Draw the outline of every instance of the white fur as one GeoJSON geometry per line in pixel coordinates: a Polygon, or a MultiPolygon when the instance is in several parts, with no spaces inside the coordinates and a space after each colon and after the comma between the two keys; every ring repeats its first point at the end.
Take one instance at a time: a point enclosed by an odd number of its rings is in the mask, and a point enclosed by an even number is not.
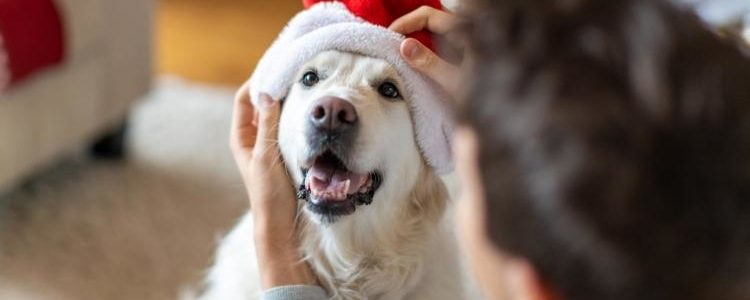
{"type": "MultiPolygon", "coordinates": [[[[353,214],[342,217],[329,224],[317,215],[302,208],[299,228],[302,239],[301,252],[333,299],[462,299],[462,282],[451,232],[444,220],[448,195],[443,183],[421,156],[417,146],[407,99],[391,101],[380,96],[377,91],[377,82],[387,77],[395,81],[399,88],[404,84],[395,69],[384,60],[336,51],[327,51],[318,55],[297,72],[295,79],[311,68],[318,70],[322,79],[314,88],[303,88],[298,83],[292,87],[284,105],[279,126],[279,144],[288,169],[297,185],[302,181],[301,164],[308,154],[305,132],[307,113],[315,100],[325,96],[337,96],[353,103],[359,117],[360,127],[353,150],[355,154],[349,169],[356,172],[369,172],[375,170],[382,172],[384,180],[370,206],[358,206],[353,214]]],[[[215,263],[207,278],[208,289],[201,299],[210,300],[256,299],[258,295],[258,278],[252,239],[252,220],[249,213],[221,244],[215,263]]]]}

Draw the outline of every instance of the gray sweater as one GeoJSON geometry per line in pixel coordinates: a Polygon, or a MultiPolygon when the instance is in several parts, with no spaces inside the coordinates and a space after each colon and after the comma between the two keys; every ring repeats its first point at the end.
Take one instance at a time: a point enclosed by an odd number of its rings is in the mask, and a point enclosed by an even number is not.
{"type": "Polygon", "coordinates": [[[325,291],[322,287],[313,285],[289,285],[287,286],[280,286],[269,289],[263,292],[261,296],[261,300],[324,300],[329,299],[325,291]]]}

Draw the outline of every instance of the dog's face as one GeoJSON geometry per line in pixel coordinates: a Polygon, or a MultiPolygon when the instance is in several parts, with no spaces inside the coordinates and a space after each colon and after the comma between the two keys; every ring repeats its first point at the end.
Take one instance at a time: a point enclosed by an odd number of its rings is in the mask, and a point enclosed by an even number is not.
{"type": "Polygon", "coordinates": [[[393,67],[384,60],[338,51],[328,51],[319,54],[299,70],[289,94],[284,103],[279,130],[279,144],[288,168],[299,187],[299,198],[306,200],[305,210],[315,221],[329,223],[356,212],[359,205],[374,203],[373,208],[398,205],[389,202],[401,198],[400,191],[410,190],[409,184],[416,181],[417,172],[422,162],[415,142],[411,119],[405,96],[402,92],[403,81],[393,67]]]}

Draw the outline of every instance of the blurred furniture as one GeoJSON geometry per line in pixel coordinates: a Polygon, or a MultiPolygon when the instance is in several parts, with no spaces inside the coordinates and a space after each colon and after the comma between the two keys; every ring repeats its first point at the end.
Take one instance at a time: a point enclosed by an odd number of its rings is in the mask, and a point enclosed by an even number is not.
{"type": "Polygon", "coordinates": [[[129,106],[148,90],[152,79],[152,28],[153,4],[151,0],[54,0],[62,22],[64,42],[64,58],[62,62],[32,75],[13,85],[0,96],[0,193],[8,190],[38,170],[69,154],[92,146],[98,153],[119,155],[129,106]]]}

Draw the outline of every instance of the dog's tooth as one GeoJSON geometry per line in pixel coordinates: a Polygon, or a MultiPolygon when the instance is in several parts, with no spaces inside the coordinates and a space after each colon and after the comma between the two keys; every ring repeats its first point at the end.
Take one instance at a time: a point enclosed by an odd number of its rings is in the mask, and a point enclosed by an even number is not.
{"type": "Polygon", "coordinates": [[[351,183],[351,179],[347,179],[344,183],[344,186],[343,193],[346,194],[348,193],[351,183]]]}
{"type": "Polygon", "coordinates": [[[338,195],[341,191],[344,184],[341,182],[340,182],[335,185],[334,193],[338,195]]]}

